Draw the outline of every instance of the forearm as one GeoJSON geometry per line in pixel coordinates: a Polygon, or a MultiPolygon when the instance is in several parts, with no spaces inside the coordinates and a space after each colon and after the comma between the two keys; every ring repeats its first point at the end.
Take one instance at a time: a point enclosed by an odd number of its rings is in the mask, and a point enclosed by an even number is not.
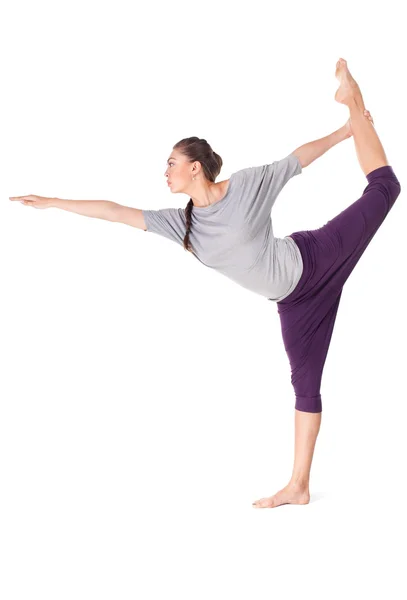
{"type": "Polygon", "coordinates": [[[111,221],[115,221],[115,216],[119,205],[113,202],[104,200],[72,200],[53,198],[50,204],[50,206],[79,214],[85,216],[97,218],[111,221]]]}
{"type": "Polygon", "coordinates": [[[329,135],[303,145],[296,149],[293,153],[298,157],[302,167],[305,167],[321,156],[338,143],[350,137],[348,133],[347,128],[343,126],[329,135]]]}

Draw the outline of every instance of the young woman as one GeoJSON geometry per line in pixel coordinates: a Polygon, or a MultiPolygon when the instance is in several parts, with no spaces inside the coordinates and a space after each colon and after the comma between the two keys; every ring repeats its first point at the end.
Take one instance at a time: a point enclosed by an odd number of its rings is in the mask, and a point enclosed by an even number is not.
{"type": "Polygon", "coordinates": [[[287,486],[272,496],[253,503],[257,507],[274,507],[286,503],[306,504],[310,501],[309,488],[310,469],[322,414],[320,388],[323,369],[344,284],[400,193],[400,184],[388,162],[370,116],[365,107],[360,89],[350,73],[345,60],[341,59],[336,64],[336,76],[341,82],[334,98],[349,107],[350,117],[346,125],[330,135],[302,146],[281,160],[257,167],[249,167],[233,173],[230,179],[214,183],[222,165],[222,158],[212,151],[207,141],[195,137],[183,139],[174,146],[165,174],[172,193],[187,193],[191,197],[186,208],[169,208],[158,210],[141,210],[106,201],[63,200],[30,195],[9,198],[37,208],[55,207],[85,215],[123,223],[164,236],[191,251],[195,258],[243,286],[276,302],[281,324],[284,344],[291,366],[291,380],[295,394],[295,456],[292,476],[287,486]],[[361,197],[322,227],[314,230],[298,231],[281,239],[273,236],[270,212],[279,192],[289,180],[334,145],[351,136],[354,140],[357,158],[368,183],[361,197]]]}

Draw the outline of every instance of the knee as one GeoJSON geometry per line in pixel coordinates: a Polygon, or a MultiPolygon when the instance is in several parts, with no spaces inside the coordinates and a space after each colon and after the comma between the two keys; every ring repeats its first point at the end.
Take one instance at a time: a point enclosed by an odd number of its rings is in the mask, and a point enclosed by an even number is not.
{"type": "Polygon", "coordinates": [[[400,184],[396,177],[393,178],[389,177],[384,179],[381,181],[377,182],[380,192],[385,196],[388,203],[389,210],[399,195],[401,190],[400,184]]]}
{"type": "Polygon", "coordinates": [[[386,172],[382,177],[383,185],[385,185],[390,197],[395,200],[399,195],[401,190],[401,186],[399,181],[394,171],[390,165],[386,171],[386,172]]]}
{"type": "Polygon", "coordinates": [[[399,195],[401,190],[401,185],[397,177],[394,173],[394,171],[392,171],[392,175],[393,176],[389,177],[389,182],[391,186],[391,191],[395,200],[399,195]]]}
{"type": "Polygon", "coordinates": [[[399,195],[401,190],[401,186],[399,181],[391,167],[391,166],[382,168],[387,170],[379,174],[375,175],[371,178],[364,192],[373,190],[381,194],[385,199],[389,210],[399,195]]]}

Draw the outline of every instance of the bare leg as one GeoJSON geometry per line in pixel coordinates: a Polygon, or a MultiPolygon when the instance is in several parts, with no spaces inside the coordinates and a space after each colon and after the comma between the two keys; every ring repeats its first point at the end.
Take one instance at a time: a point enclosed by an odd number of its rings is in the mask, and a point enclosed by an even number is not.
{"type": "Polygon", "coordinates": [[[310,500],[309,487],[310,472],[316,440],[320,427],[322,413],[312,413],[303,411],[295,410],[295,457],[292,477],[288,485],[273,496],[267,498],[263,498],[252,504],[257,508],[267,508],[276,507],[283,504],[308,504],[310,500]]]}
{"type": "Polygon", "coordinates": [[[384,150],[373,124],[364,115],[365,106],[359,86],[353,78],[348,69],[347,63],[344,59],[340,59],[337,63],[336,68],[336,76],[341,83],[335,95],[335,99],[339,102],[347,105],[350,111],[350,120],[357,157],[360,165],[365,175],[382,166],[387,166],[388,164],[384,150]]]}
{"type": "Polygon", "coordinates": [[[290,483],[294,483],[309,494],[309,482],[311,465],[317,436],[320,428],[322,412],[318,413],[313,413],[295,410],[295,454],[293,472],[290,483]]]}

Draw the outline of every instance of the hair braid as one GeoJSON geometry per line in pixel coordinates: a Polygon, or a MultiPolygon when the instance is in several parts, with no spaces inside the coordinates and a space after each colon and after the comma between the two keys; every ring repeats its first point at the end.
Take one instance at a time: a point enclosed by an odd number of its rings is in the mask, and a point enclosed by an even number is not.
{"type": "Polygon", "coordinates": [[[192,248],[189,242],[189,238],[191,227],[191,217],[192,213],[193,201],[191,197],[185,209],[186,225],[186,233],[184,239],[184,248],[189,251],[192,252],[192,248]]]}
{"type": "MultiPolygon", "coordinates": [[[[184,138],[174,145],[173,149],[178,150],[186,156],[190,162],[200,161],[204,176],[209,182],[214,182],[220,171],[223,163],[222,158],[216,153],[212,149],[206,139],[201,139],[197,137],[192,137],[188,138],[184,138]]],[[[192,247],[189,241],[192,219],[193,201],[191,197],[185,209],[186,227],[186,233],[184,239],[184,249],[192,252],[192,247]]]]}

